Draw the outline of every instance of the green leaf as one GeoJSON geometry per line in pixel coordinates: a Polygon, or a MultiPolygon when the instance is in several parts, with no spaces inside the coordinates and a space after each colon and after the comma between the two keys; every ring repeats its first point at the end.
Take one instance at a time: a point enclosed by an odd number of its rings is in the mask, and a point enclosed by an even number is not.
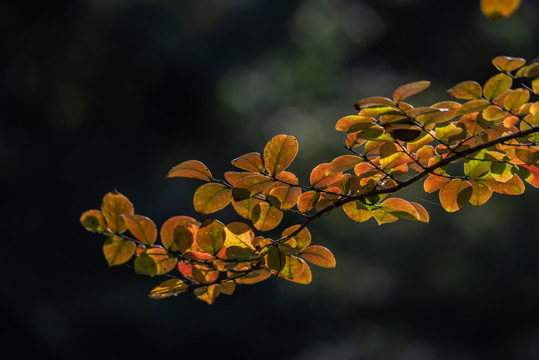
{"type": "Polygon", "coordinates": [[[264,150],[263,155],[264,164],[266,169],[271,176],[276,176],[287,168],[296,156],[298,149],[298,143],[295,137],[282,134],[274,137],[268,142],[264,150]]]}
{"type": "Polygon", "coordinates": [[[103,251],[105,258],[110,266],[120,265],[125,263],[131,259],[136,249],[136,245],[134,241],[129,240],[125,240],[119,236],[110,236],[105,242],[103,246],[103,251]]]}
{"type": "Polygon", "coordinates": [[[144,216],[138,215],[131,215],[123,214],[122,217],[128,229],[135,238],[147,246],[151,246],[156,241],[157,237],[157,231],[155,223],[150,219],[144,216]]]}
{"type": "Polygon", "coordinates": [[[194,206],[196,211],[202,214],[207,214],[215,212],[227,206],[230,202],[232,198],[232,190],[218,183],[210,183],[203,185],[196,190],[194,196],[194,206]]]}
{"type": "Polygon", "coordinates": [[[182,177],[199,179],[207,181],[212,181],[212,175],[208,168],[201,162],[196,160],[188,160],[177,165],[172,168],[167,175],[167,178],[176,177],[182,177]]]}
{"type": "Polygon", "coordinates": [[[175,296],[183,292],[187,291],[189,287],[186,283],[181,280],[177,279],[170,279],[163,282],[150,291],[149,297],[152,299],[160,299],[172,296],[175,296]]]}
{"type": "Polygon", "coordinates": [[[488,79],[485,84],[483,90],[484,95],[486,99],[491,100],[495,99],[504,93],[508,89],[510,89],[512,85],[512,81],[511,77],[504,73],[500,73],[488,79]]]}
{"type": "Polygon", "coordinates": [[[335,268],[336,264],[335,258],[331,251],[326,248],[322,246],[316,245],[312,245],[305,248],[298,256],[316,265],[327,268],[335,268]]]}

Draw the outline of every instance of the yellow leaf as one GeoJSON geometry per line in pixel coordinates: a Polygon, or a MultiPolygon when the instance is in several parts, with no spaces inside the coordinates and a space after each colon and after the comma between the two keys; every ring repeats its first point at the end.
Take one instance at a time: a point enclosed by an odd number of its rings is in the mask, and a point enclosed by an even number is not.
{"type": "Polygon", "coordinates": [[[128,229],[134,237],[145,245],[150,246],[156,241],[157,235],[157,231],[155,223],[150,219],[144,216],[138,215],[131,215],[123,214],[122,217],[128,229]]]}
{"type": "Polygon", "coordinates": [[[167,178],[174,177],[179,177],[194,178],[203,180],[208,181],[212,180],[212,175],[208,168],[201,162],[196,160],[188,160],[177,165],[172,168],[167,175],[167,178]]]}
{"type": "Polygon", "coordinates": [[[193,202],[196,211],[202,214],[208,214],[219,210],[227,206],[230,202],[232,198],[232,190],[218,183],[210,183],[208,184],[204,184],[195,191],[193,202]]]}
{"type": "Polygon", "coordinates": [[[165,298],[171,296],[175,296],[183,292],[187,291],[189,287],[186,283],[181,280],[177,279],[170,279],[163,282],[153,289],[151,291],[149,295],[150,299],[160,299],[165,298]]]}
{"type": "Polygon", "coordinates": [[[132,203],[123,195],[115,191],[116,192],[111,192],[105,195],[102,202],[101,211],[107,223],[109,231],[117,234],[125,232],[127,229],[125,222],[121,217],[122,214],[134,215],[134,208],[132,203]]]}
{"type": "Polygon", "coordinates": [[[296,156],[298,149],[298,143],[295,137],[282,134],[274,137],[268,142],[264,150],[263,155],[264,164],[266,169],[271,176],[276,176],[287,168],[296,156]]]}
{"type": "Polygon", "coordinates": [[[125,240],[118,236],[113,236],[108,238],[105,242],[103,246],[103,251],[105,258],[110,266],[114,266],[123,264],[130,260],[134,253],[136,249],[136,243],[130,240],[125,240]]]}

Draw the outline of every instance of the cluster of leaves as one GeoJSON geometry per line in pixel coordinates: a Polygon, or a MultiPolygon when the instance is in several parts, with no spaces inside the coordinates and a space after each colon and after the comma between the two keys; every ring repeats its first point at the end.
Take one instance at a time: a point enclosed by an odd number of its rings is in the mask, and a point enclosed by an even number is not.
{"type": "Polygon", "coordinates": [[[539,188],[539,102],[530,100],[539,93],[539,63],[526,64],[524,59],[500,56],[491,61],[500,72],[481,85],[474,81],[465,81],[454,86],[447,94],[464,102],[442,101],[427,107],[415,107],[403,100],[428,88],[429,81],[414,82],[398,87],[391,97],[370,97],[359,100],[355,105],[358,113],[338,119],[335,129],[346,133],[345,147],[348,153],[313,168],[308,185],[301,185],[297,176],[287,170],[298,152],[298,141],[290,135],[277,135],[267,143],[262,153],[253,152],[238,157],[230,163],[241,171],[227,171],[222,179],[216,179],[204,164],[195,160],[182,162],[170,170],[168,177],[195,178],[206,182],[195,191],[193,201],[195,211],[204,215],[216,212],[231,204],[238,215],[251,223],[235,222],[226,225],[213,218],[200,222],[190,216],[174,216],[161,225],[159,245],[156,225],[149,218],[135,214],[133,205],[126,197],[115,191],[103,197],[101,210],[89,210],[82,215],[81,221],[85,229],[108,236],[102,249],[110,266],[124,264],[132,260],[135,272],[152,276],[163,275],[171,277],[150,291],[150,298],[164,298],[192,289],[197,297],[211,305],[219,294],[232,294],[237,284],[252,284],[276,276],[301,284],[310,284],[313,275],[307,262],[328,268],[335,267],[334,255],[324,246],[311,245],[311,236],[307,227],[313,220],[339,207],[354,221],[363,222],[373,218],[379,225],[399,220],[429,222],[429,215],[421,204],[388,196],[424,178],[424,190],[428,193],[439,191],[440,203],[447,212],[457,211],[468,202],[475,206],[482,206],[493,193],[516,195],[525,192],[523,180],[539,188]],[[284,211],[302,217],[303,223],[286,228],[278,240],[256,235],[255,231],[264,232],[274,229],[282,222],[284,211]],[[463,171],[453,166],[458,162],[463,164],[463,171]]]}

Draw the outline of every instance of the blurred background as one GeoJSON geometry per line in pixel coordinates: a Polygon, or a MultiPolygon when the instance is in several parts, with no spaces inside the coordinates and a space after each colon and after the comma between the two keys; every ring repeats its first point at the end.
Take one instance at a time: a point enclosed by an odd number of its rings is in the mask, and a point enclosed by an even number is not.
{"type": "MultiPolygon", "coordinates": [[[[78,223],[81,212],[100,206],[102,196],[115,188],[134,201],[136,213],[148,216],[159,225],[173,215],[188,215],[205,220],[194,212],[191,195],[201,182],[190,179],[164,179],[169,169],[187,159],[201,159],[217,177],[232,168],[230,160],[248,151],[262,151],[266,142],[279,132],[297,136],[301,149],[290,169],[306,182],[311,168],[343,153],[344,136],[332,130],[338,118],[354,113],[353,103],[364,96],[390,96],[394,88],[409,81],[431,80],[431,89],[409,101],[419,106],[447,99],[445,91],[458,82],[471,79],[483,82],[496,73],[489,61],[498,54],[532,59],[539,55],[539,3],[526,0],[511,18],[492,22],[481,16],[478,1],[378,0],[108,0],[60,1],[4,1],[0,3],[2,51],[0,55],[0,179],[3,191],[1,211],[3,247],[0,251],[3,351],[14,350],[18,358],[34,353],[45,359],[135,358],[172,359],[185,357],[275,359],[391,359],[406,360],[539,359],[539,241],[537,229],[539,191],[530,187],[521,197],[496,195],[480,210],[469,206],[454,215],[444,212],[436,196],[425,195],[420,184],[399,195],[423,204],[432,216],[429,224],[399,222],[378,227],[373,220],[357,225],[338,211],[312,224],[313,243],[329,246],[337,257],[337,269],[313,268],[313,283],[307,287],[279,280],[238,287],[234,296],[222,296],[210,307],[189,293],[159,301],[148,300],[147,293],[162,280],[139,276],[126,267],[109,268],[102,255],[103,237],[86,232],[78,223]]],[[[230,210],[213,215],[226,222],[238,220],[230,210]]],[[[277,232],[300,220],[290,217],[277,232]]]]}

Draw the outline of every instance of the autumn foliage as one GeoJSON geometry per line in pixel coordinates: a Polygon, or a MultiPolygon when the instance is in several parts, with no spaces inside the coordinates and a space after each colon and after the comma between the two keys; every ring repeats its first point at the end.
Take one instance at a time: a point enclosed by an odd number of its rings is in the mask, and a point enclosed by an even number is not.
{"type": "Polygon", "coordinates": [[[288,170],[298,151],[298,143],[295,137],[283,134],[273,137],[261,151],[241,155],[230,162],[237,170],[225,172],[223,179],[216,178],[202,162],[190,159],[175,166],[168,173],[168,178],[185,177],[205,181],[194,193],[193,206],[200,215],[212,214],[230,205],[244,221],[225,224],[216,219],[197,219],[187,216],[174,216],[159,227],[149,218],[135,213],[134,205],[123,195],[115,191],[105,195],[100,210],[89,210],[81,215],[81,223],[88,230],[106,236],[103,253],[110,267],[132,262],[135,273],[153,276],[164,275],[169,278],[151,290],[149,297],[156,299],[172,296],[190,290],[200,299],[211,305],[220,294],[232,295],[237,285],[253,284],[275,276],[300,284],[309,284],[312,279],[310,264],[332,269],[337,263],[327,247],[312,244],[308,224],[322,215],[341,208],[348,217],[357,222],[373,219],[380,225],[400,220],[428,222],[430,216],[421,204],[390,195],[420,180],[426,193],[438,192],[440,203],[447,212],[456,212],[468,203],[478,207],[485,204],[493,193],[519,195],[525,191],[525,182],[539,188],[539,63],[526,64],[524,59],[499,56],[491,61],[499,72],[482,84],[471,80],[459,83],[447,92],[455,101],[442,101],[425,107],[415,107],[404,101],[430,87],[429,81],[418,81],[398,87],[390,97],[370,97],[359,100],[355,105],[357,112],[337,120],[335,129],[345,134],[345,154],[313,168],[308,183],[301,183],[297,176],[288,170]],[[286,212],[301,219],[298,224],[284,229],[278,239],[261,235],[279,226],[286,212]]]}

